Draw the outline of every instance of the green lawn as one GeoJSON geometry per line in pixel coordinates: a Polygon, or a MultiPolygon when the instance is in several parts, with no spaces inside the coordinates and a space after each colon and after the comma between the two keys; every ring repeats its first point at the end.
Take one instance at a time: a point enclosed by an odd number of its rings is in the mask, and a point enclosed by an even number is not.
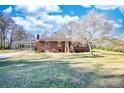
{"type": "Polygon", "coordinates": [[[4,53],[15,52],[19,50],[0,50],[0,54],[4,53]]]}
{"type": "Polygon", "coordinates": [[[123,87],[124,89],[124,53],[112,52],[105,51],[101,50],[94,50],[95,56],[92,56],[88,53],[74,53],[70,54],[58,53],[46,53],[26,53],[20,56],[18,56],[4,60],[0,60],[0,87],[37,87],[35,88],[44,87],[65,87],[69,88],[73,87],[74,88],[79,87],[83,88],[88,87],[123,87]]]}

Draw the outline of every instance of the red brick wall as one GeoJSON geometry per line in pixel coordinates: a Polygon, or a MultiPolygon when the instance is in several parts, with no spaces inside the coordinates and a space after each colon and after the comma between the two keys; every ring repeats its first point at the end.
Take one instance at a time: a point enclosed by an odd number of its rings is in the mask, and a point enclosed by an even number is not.
{"type": "MultiPolygon", "coordinates": [[[[42,52],[47,52],[45,51],[54,52],[64,52],[65,46],[65,42],[61,42],[61,47],[58,47],[58,42],[56,41],[50,41],[49,44],[50,46],[49,47],[45,47],[45,41],[38,41],[36,45],[37,51],[42,52]]],[[[89,48],[87,47],[74,47],[75,52],[88,52],[89,50],[89,48]]]]}
{"type": "Polygon", "coordinates": [[[37,51],[42,52],[44,52],[45,42],[43,41],[37,41],[36,45],[37,51]]]}

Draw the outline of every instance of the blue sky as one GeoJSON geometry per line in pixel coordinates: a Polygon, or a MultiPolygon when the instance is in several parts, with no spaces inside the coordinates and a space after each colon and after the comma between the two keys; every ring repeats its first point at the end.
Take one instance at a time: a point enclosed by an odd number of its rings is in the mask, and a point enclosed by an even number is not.
{"type": "Polygon", "coordinates": [[[33,34],[39,34],[43,32],[44,31],[55,31],[62,25],[70,21],[78,21],[82,18],[81,17],[86,15],[88,11],[92,10],[93,9],[97,12],[106,14],[110,21],[113,21],[115,24],[115,34],[119,35],[120,34],[124,33],[124,6],[96,6],[92,5],[90,6],[72,5],[50,5],[44,6],[46,5],[38,6],[21,6],[5,5],[1,5],[0,7],[0,11],[5,13],[5,14],[9,16],[18,24],[24,27],[25,30],[33,34]]]}

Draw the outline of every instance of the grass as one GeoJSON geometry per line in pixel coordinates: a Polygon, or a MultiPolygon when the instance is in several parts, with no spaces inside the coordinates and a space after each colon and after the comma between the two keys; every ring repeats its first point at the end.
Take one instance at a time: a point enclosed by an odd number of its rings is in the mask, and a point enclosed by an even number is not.
{"type": "Polygon", "coordinates": [[[80,88],[85,87],[83,88],[96,87],[124,87],[124,53],[115,52],[111,52],[102,50],[94,50],[94,52],[95,56],[93,56],[88,53],[73,53],[69,54],[59,53],[58,54],[54,53],[48,53],[50,54],[42,53],[29,53],[14,57],[4,60],[0,60],[0,87],[26,87],[30,88],[34,87],[39,88],[44,88],[55,87],[60,88],[58,87],[64,88],[62,87],[73,88],[80,88]]]}
{"type": "Polygon", "coordinates": [[[0,50],[0,54],[4,53],[15,52],[19,50],[0,50]]]}

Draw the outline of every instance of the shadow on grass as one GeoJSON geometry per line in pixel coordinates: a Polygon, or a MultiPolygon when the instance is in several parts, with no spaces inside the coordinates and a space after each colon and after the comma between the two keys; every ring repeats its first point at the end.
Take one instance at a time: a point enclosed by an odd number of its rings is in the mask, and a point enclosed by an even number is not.
{"type": "Polygon", "coordinates": [[[98,51],[92,51],[95,53],[100,53],[104,55],[112,55],[112,56],[116,55],[120,56],[124,56],[124,52],[117,52],[109,51],[102,53],[104,52],[98,51]]]}
{"type": "Polygon", "coordinates": [[[68,56],[64,59],[69,59],[82,58],[103,58],[105,56],[101,55],[77,55],[79,56],[75,55],[71,55],[73,56],[68,56]]]}
{"type": "Polygon", "coordinates": [[[0,58],[0,60],[6,60],[10,58],[7,57],[5,58],[0,58]]]}
{"type": "Polygon", "coordinates": [[[104,78],[124,78],[124,74],[120,75],[106,75],[100,77],[104,78]]]}
{"type": "MultiPolygon", "coordinates": [[[[8,60],[0,62],[0,67],[6,67],[2,69],[0,69],[0,87],[17,87],[38,88],[43,87],[41,88],[57,87],[66,88],[71,88],[92,87],[99,87],[99,85],[98,84],[94,85],[92,85],[94,81],[95,81],[100,78],[104,78],[98,76],[100,75],[96,74],[96,71],[85,68],[74,68],[70,66],[70,63],[64,61],[55,60],[49,61],[35,61],[31,62],[27,60],[23,60],[13,61],[8,60]],[[63,63],[65,62],[65,64],[63,63]]],[[[117,87],[124,87],[121,83],[120,85],[114,85],[117,87]]],[[[104,85],[100,87],[106,87],[104,85]]],[[[76,63],[75,61],[74,65],[76,63]]],[[[121,78],[123,78],[122,75],[121,78]]],[[[107,77],[110,78],[112,77],[107,77]]],[[[79,62],[78,64],[80,64],[79,62]]],[[[113,87],[112,85],[111,87],[113,87]]]]}

